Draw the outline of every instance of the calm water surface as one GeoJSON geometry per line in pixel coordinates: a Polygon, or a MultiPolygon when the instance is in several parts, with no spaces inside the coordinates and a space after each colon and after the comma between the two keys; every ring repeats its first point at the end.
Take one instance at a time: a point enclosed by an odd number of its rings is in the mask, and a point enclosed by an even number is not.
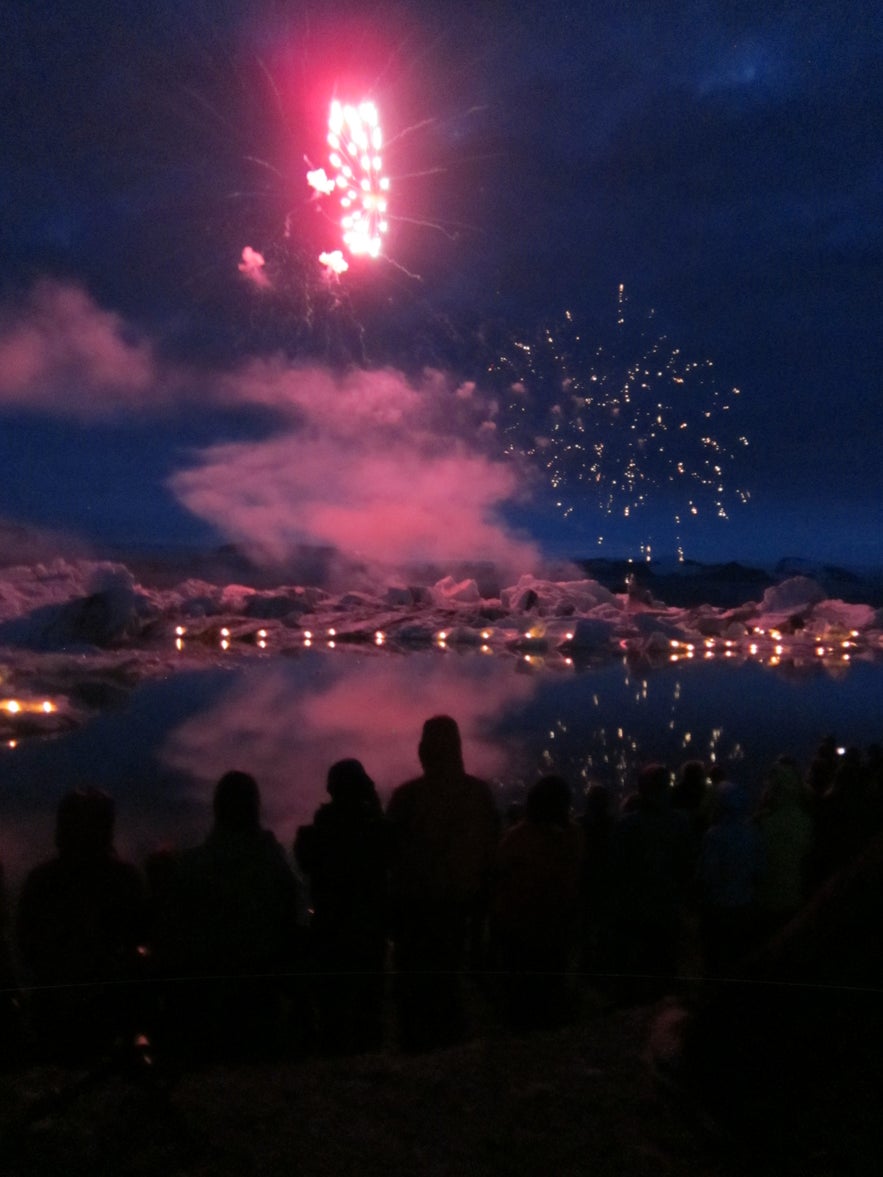
{"type": "Polygon", "coordinates": [[[837,670],[710,661],[636,669],[619,660],[589,667],[550,666],[513,658],[434,650],[400,656],[383,650],[308,650],[293,657],[251,658],[144,682],[121,703],[72,734],[0,750],[0,854],[14,887],[31,865],[52,853],[53,812],[59,796],[74,784],[91,782],[109,790],[117,798],[119,850],[138,861],[159,844],[188,845],[202,838],[209,824],[212,787],[222,773],[233,766],[254,773],[262,789],[265,820],[287,846],[323,798],[326,769],[335,760],[350,755],[362,760],[383,795],[418,770],[416,748],[423,719],[435,713],[448,712],[461,722],[469,770],[494,780],[503,806],[543,771],[560,771],[581,791],[593,777],[627,792],[639,762],[658,758],[673,768],[693,757],[724,762],[733,776],[754,788],[774,756],[787,751],[806,765],[821,737],[831,731],[843,745],[883,739],[883,662],[857,662],[837,670]]]}

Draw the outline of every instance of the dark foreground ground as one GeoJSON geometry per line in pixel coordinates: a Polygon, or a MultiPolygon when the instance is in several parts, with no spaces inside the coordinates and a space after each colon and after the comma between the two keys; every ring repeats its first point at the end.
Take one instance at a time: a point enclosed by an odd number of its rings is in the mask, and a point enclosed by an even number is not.
{"type": "Polygon", "coordinates": [[[423,1175],[591,1175],[598,1177],[732,1177],[736,1174],[797,1174],[813,1177],[860,1171],[842,1165],[837,1142],[807,1149],[798,1142],[729,1139],[654,1079],[646,1058],[648,1032],[658,1007],[612,1008],[588,990],[576,1024],[563,1029],[520,1036],[504,1031],[488,1019],[471,1042],[427,1055],[408,1056],[390,1051],[357,1057],[193,1069],[159,1085],[135,1080],[118,1069],[102,1076],[45,1067],[0,1076],[0,1168],[6,1177],[113,1175],[117,1177],[239,1177],[244,1174],[274,1177],[350,1174],[383,1177],[423,1175]]]}
{"type": "Polygon", "coordinates": [[[165,1097],[116,1073],[78,1089],[79,1073],[43,1068],[1,1077],[4,1171],[7,1176],[112,1174],[157,1177],[188,1174],[218,1177],[359,1174],[393,1177],[418,1174],[642,1174],[701,1177],[723,1172],[697,1133],[658,1096],[641,1056],[649,1011],[636,1010],[602,1014],[595,1009],[567,1030],[521,1037],[492,1032],[456,1048],[416,1057],[385,1053],[354,1058],[204,1069],[180,1076],[165,1097]],[[60,1099],[41,1102],[55,1090],[60,1099]]]}

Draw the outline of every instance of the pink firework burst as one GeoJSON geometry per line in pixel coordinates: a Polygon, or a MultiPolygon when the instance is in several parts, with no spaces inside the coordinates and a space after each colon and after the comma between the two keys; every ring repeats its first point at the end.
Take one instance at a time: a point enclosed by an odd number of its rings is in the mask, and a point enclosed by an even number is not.
{"type": "Polygon", "coordinates": [[[376,104],[366,100],[356,105],[344,104],[334,99],[330,109],[327,138],[331,176],[319,169],[308,173],[308,183],[323,195],[337,194],[343,211],[340,220],[343,244],[351,255],[375,258],[380,254],[382,237],[389,228],[386,215],[389,180],[383,173],[381,154],[383,138],[376,104]]]}

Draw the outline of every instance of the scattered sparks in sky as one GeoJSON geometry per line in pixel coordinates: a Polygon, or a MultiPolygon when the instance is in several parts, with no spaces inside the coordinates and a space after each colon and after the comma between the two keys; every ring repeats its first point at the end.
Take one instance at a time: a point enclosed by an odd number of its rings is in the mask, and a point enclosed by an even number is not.
{"type": "MultiPolygon", "coordinates": [[[[329,196],[338,193],[342,213],[340,220],[343,244],[352,255],[376,258],[380,254],[382,239],[388,228],[387,211],[388,177],[383,174],[381,153],[383,138],[376,104],[366,100],[357,105],[343,104],[336,99],[331,103],[327,138],[331,176],[322,168],[307,171],[307,182],[322,195],[329,196]]],[[[320,260],[337,274],[348,267],[339,250],[320,255],[320,260]]]]}
{"type": "MultiPolygon", "coordinates": [[[[663,335],[653,335],[653,311],[636,330],[627,321],[625,291],[619,286],[613,344],[591,342],[568,311],[559,325],[545,328],[532,340],[517,340],[500,353],[492,367],[508,383],[504,433],[507,451],[538,466],[551,488],[555,507],[567,518],[597,509],[598,518],[640,519],[643,508],[668,503],[679,552],[681,527],[691,517],[710,514],[725,520],[730,503],[748,501],[748,491],[730,486],[730,477],[749,440],[742,435],[730,444],[717,432],[740,394],[736,387],[723,392],[716,384],[712,360],[689,360],[663,335]]],[[[650,537],[642,536],[641,553],[650,558],[650,537]]],[[[599,521],[598,544],[604,541],[604,528],[599,521]]]]}

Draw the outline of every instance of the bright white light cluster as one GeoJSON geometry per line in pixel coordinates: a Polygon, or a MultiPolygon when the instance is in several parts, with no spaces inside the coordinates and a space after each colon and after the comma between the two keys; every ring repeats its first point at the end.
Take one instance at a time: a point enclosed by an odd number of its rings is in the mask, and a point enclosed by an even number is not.
{"type": "MultiPolygon", "coordinates": [[[[357,105],[345,104],[335,99],[330,108],[327,139],[331,174],[327,175],[323,169],[316,169],[307,173],[308,184],[324,195],[338,194],[343,214],[340,221],[344,246],[354,256],[379,257],[383,237],[389,228],[386,216],[389,179],[383,174],[381,153],[383,138],[376,104],[366,100],[357,105]]],[[[323,254],[320,260],[338,274],[348,267],[339,251],[323,254]]]]}

